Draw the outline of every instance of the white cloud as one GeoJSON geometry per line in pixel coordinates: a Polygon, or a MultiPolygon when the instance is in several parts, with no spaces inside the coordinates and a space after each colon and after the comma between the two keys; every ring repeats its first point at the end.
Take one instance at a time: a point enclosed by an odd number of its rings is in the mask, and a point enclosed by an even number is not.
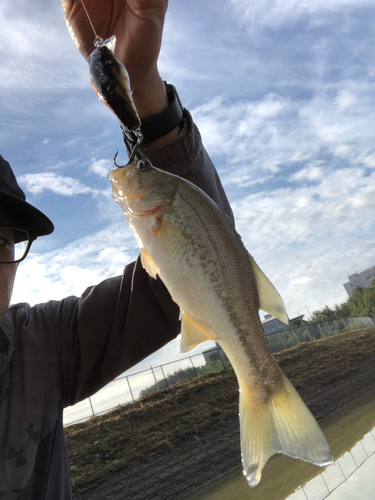
{"type": "Polygon", "coordinates": [[[50,172],[42,173],[27,174],[20,177],[19,181],[21,185],[24,185],[25,189],[35,195],[41,194],[44,191],[48,191],[65,196],[74,196],[80,194],[92,194],[95,196],[100,194],[99,190],[84,185],[80,180],[64,176],[50,172]]]}
{"type": "MultiPolygon", "coordinates": [[[[192,111],[193,116],[199,127],[207,150],[213,155],[225,155],[228,159],[228,165],[231,171],[229,176],[224,178],[224,182],[240,184],[246,186],[264,182],[264,177],[270,173],[274,174],[279,171],[279,165],[295,154],[295,148],[291,149],[291,144],[281,136],[280,123],[287,119],[289,113],[294,113],[294,106],[280,96],[274,94],[270,94],[255,102],[247,101],[231,102],[221,97],[216,98],[197,108],[192,111]]],[[[289,125],[284,127],[283,134],[291,133],[289,125]]],[[[301,155],[305,156],[306,152],[304,151],[301,155]]]]}
{"type": "Polygon", "coordinates": [[[202,105],[194,109],[192,113],[199,126],[201,132],[205,139],[205,144],[208,149],[215,148],[215,153],[233,154],[234,148],[243,150],[248,138],[257,134],[263,129],[263,136],[272,137],[274,132],[273,121],[280,117],[287,104],[283,98],[275,94],[270,94],[258,101],[244,101],[232,102],[222,97],[217,97],[202,105]],[[218,124],[220,124],[220,133],[218,133],[218,124]],[[225,133],[225,140],[222,139],[225,133]]]}
{"type": "Polygon", "coordinates": [[[361,163],[367,167],[371,168],[375,168],[375,153],[370,153],[372,154],[365,154],[359,157],[357,161],[359,163],[361,163]]]}
{"type": "Polygon", "coordinates": [[[334,148],[333,153],[338,156],[345,158],[350,156],[350,153],[352,148],[348,145],[345,144],[341,144],[334,148]]]}
{"type": "Polygon", "coordinates": [[[113,162],[108,159],[98,159],[100,160],[96,160],[90,165],[89,170],[100,177],[107,177],[110,170],[114,168],[113,162]]]}
{"type": "Polygon", "coordinates": [[[347,299],[346,294],[342,286],[353,267],[364,269],[374,264],[373,246],[375,239],[371,236],[375,229],[375,174],[365,175],[364,171],[356,167],[352,167],[329,173],[313,185],[280,189],[253,194],[233,204],[237,229],[242,236],[245,244],[263,270],[279,290],[285,301],[291,317],[305,302],[311,310],[322,308],[326,303],[331,306],[347,299]]]}
{"type": "Polygon", "coordinates": [[[349,107],[352,106],[357,103],[357,99],[356,95],[345,89],[339,91],[338,95],[336,97],[336,103],[339,110],[344,110],[349,107]]]}
{"type": "Polygon", "coordinates": [[[59,300],[70,295],[80,295],[89,286],[94,285],[109,277],[121,274],[125,265],[135,259],[139,252],[135,239],[123,218],[121,222],[109,225],[107,228],[89,236],[77,240],[67,245],[60,250],[56,250],[35,255],[32,250],[27,258],[18,269],[14,292],[12,298],[13,303],[25,301],[34,304],[51,300],[59,300]]]}
{"type": "Polygon", "coordinates": [[[290,285],[303,285],[307,283],[311,280],[311,278],[307,276],[303,276],[301,277],[296,279],[292,281],[291,281],[290,285]]]}
{"type": "Polygon", "coordinates": [[[230,0],[236,16],[241,22],[245,22],[249,24],[252,30],[256,30],[260,26],[269,26],[273,28],[277,28],[284,24],[292,24],[304,17],[309,17],[310,26],[326,24],[327,20],[327,14],[332,13],[342,13],[344,9],[352,9],[367,6],[373,6],[373,0],[334,0],[266,0],[262,2],[243,0],[230,0]]]}
{"type": "Polygon", "coordinates": [[[3,90],[23,89],[28,92],[36,92],[36,99],[42,92],[51,91],[57,92],[69,88],[79,89],[87,86],[88,76],[84,61],[71,41],[65,25],[62,7],[57,3],[49,3],[42,5],[21,0],[12,1],[3,0],[0,5],[0,24],[2,28],[2,36],[0,42],[0,49],[9,55],[2,60],[1,70],[3,90]]]}
{"type": "Polygon", "coordinates": [[[291,176],[289,180],[301,181],[305,180],[312,181],[316,181],[322,178],[323,176],[323,168],[315,165],[311,164],[307,166],[307,167],[300,170],[296,173],[291,176]]]}
{"type": "Polygon", "coordinates": [[[218,158],[217,165],[222,166],[220,172],[226,185],[235,184],[242,187],[254,186],[274,178],[289,176],[288,169],[300,166],[300,171],[294,174],[294,180],[302,179],[314,181],[322,177],[327,169],[335,169],[340,158],[344,159],[348,165],[360,163],[372,169],[375,164],[373,137],[375,118],[375,109],[372,104],[375,97],[375,91],[371,87],[370,82],[357,84],[350,80],[336,83],[334,93],[338,99],[332,99],[332,90],[317,91],[312,98],[304,100],[294,99],[290,94],[288,98],[273,93],[255,101],[248,100],[234,101],[221,97],[217,97],[192,110],[192,114],[200,129],[206,148],[213,158],[218,158]]]}

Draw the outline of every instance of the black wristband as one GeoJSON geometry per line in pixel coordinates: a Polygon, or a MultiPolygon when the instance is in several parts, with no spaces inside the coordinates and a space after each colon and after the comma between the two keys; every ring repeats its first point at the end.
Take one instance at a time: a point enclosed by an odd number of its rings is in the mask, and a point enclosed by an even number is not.
{"type": "MultiPolygon", "coordinates": [[[[143,136],[143,141],[146,145],[167,134],[176,128],[183,119],[183,109],[177,91],[173,85],[165,83],[169,103],[168,107],[161,111],[160,113],[141,119],[142,122],[141,129],[143,136]]],[[[137,136],[128,130],[124,130],[127,139],[134,143],[137,141],[137,136]]]]}

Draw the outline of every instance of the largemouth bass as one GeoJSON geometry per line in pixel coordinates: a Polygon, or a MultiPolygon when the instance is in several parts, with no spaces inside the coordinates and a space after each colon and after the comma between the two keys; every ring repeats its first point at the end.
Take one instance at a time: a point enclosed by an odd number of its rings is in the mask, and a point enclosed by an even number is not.
{"type": "Polygon", "coordinates": [[[333,462],[331,450],[319,426],[292,385],[279,368],[271,352],[260,321],[258,309],[265,310],[287,323],[288,319],[283,301],[274,287],[259,268],[244,246],[231,221],[203,191],[184,179],[156,168],[146,159],[109,172],[114,198],[123,209],[128,223],[140,245],[142,265],[153,279],[159,276],[180,308],[181,330],[181,351],[186,352],[205,340],[215,340],[223,349],[235,370],[240,390],[240,425],[243,471],[250,486],[256,486],[260,480],[263,467],[273,454],[282,453],[323,467],[333,462]]]}

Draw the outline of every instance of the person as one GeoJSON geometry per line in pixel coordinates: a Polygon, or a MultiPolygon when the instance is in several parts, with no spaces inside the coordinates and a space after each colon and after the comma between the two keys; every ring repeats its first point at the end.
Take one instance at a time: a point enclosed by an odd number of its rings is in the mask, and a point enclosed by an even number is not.
{"type": "MultiPolygon", "coordinates": [[[[25,197],[8,162],[0,156],[0,498],[27,500],[67,500],[72,496],[62,417],[64,408],[90,396],[116,377],[176,337],[180,330],[178,309],[161,281],[148,276],[138,259],[125,267],[122,276],[113,277],[87,289],[80,297],[72,297],[33,306],[23,303],[10,305],[12,288],[19,263],[25,258],[34,239],[53,232],[53,224],[44,214],[26,202],[25,197]]],[[[179,120],[175,92],[164,83],[158,72],[157,65],[167,4],[166,0],[142,0],[84,1],[97,32],[104,38],[117,36],[116,54],[127,67],[134,90],[134,100],[143,123],[148,123],[147,142],[136,154],[149,160],[158,167],[181,176],[201,187],[232,218],[231,209],[217,173],[202,144],[199,132],[187,110],[183,109],[179,120]]],[[[66,23],[74,41],[86,60],[93,48],[94,35],[80,0],[63,0],[66,23]]],[[[128,148],[132,148],[131,138],[124,137],[128,148]]]]}

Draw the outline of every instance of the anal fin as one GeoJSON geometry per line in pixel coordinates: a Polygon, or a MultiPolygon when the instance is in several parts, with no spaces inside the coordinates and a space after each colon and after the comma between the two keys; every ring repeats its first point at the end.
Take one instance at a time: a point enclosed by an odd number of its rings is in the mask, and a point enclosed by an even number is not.
{"type": "Polygon", "coordinates": [[[289,325],[289,321],[284,302],[280,295],[274,286],[261,270],[252,256],[248,254],[255,278],[256,281],[259,299],[259,308],[271,314],[283,322],[289,325]]]}

